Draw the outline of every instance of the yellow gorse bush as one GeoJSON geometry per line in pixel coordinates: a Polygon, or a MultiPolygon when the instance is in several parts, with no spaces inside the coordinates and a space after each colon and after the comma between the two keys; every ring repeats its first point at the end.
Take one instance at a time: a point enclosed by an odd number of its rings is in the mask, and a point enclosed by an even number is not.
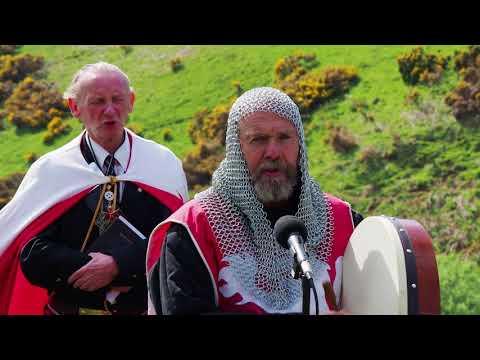
{"type": "Polygon", "coordinates": [[[0,56],[0,81],[6,81],[10,80],[16,83],[19,82],[28,76],[39,70],[43,67],[44,63],[43,57],[39,57],[26,54],[21,54],[19,55],[6,55],[0,56]]]}
{"type": "Polygon", "coordinates": [[[397,57],[397,62],[399,66],[399,70],[405,83],[412,85],[419,83],[430,85],[436,82],[440,79],[443,72],[447,67],[449,58],[441,56],[441,55],[427,54],[422,47],[418,47],[408,52],[397,57]]]}
{"type": "Polygon", "coordinates": [[[462,78],[455,88],[445,97],[445,103],[452,108],[454,117],[463,126],[472,128],[476,128],[480,127],[480,46],[470,46],[467,50],[455,52],[454,60],[456,70],[462,78]]]}
{"type": "Polygon", "coordinates": [[[326,68],[321,71],[309,71],[317,64],[316,59],[314,54],[297,53],[296,55],[286,57],[278,60],[275,66],[275,86],[290,96],[299,107],[301,113],[307,113],[312,111],[318,105],[334,97],[345,93],[359,79],[357,70],[351,66],[331,66],[326,68]]]}
{"type": "Polygon", "coordinates": [[[48,123],[47,128],[47,133],[45,134],[43,139],[44,143],[51,143],[55,138],[67,133],[71,130],[71,126],[68,124],[64,123],[61,118],[56,116],[56,117],[51,118],[53,119],[48,123]]]}
{"type": "Polygon", "coordinates": [[[12,94],[5,102],[5,109],[8,121],[19,128],[44,128],[54,117],[66,117],[69,113],[68,108],[60,93],[49,84],[41,80],[35,80],[30,77],[27,77],[17,85],[12,94]]]}

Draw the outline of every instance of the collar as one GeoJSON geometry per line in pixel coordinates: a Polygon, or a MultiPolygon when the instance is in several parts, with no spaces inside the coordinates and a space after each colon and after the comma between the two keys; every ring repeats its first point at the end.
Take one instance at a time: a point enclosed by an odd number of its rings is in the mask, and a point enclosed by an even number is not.
{"type": "MultiPolygon", "coordinates": [[[[116,160],[119,162],[123,170],[127,169],[128,163],[130,150],[129,145],[128,134],[125,132],[124,140],[120,147],[116,151],[114,155],[116,160]]],[[[89,136],[87,131],[86,136],[91,144],[96,157],[98,162],[100,166],[103,166],[105,159],[109,154],[109,152],[105,150],[102,146],[97,143],[89,136]]]]}

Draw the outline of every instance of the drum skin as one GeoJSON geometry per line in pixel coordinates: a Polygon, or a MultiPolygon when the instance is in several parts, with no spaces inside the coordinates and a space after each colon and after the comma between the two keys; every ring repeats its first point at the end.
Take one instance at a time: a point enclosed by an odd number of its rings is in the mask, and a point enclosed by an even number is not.
{"type": "Polygon", "coordinates": [[[414,220],[393,218],[384,216],[372,216],[365,219],[355,228],[345,252],[343,262],[342,287],[342,309],[348,313],[355,314],[376,314],[395,315],[418,314],[440,314],[440,296],[438,274],[431,238],[419,223],[414,220]]]}

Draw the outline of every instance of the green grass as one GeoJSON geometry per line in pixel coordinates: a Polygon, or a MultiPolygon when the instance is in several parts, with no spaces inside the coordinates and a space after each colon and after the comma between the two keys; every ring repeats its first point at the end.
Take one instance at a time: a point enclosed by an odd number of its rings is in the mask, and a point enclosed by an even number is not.
{"type": "MultiPolygon", "coordinates": [[[[173,140],[166,143],[181,159],[194,147],[187,134],[188,124],[194,113],[205,107],[211,108],[230,99],[236,93],[231,81],[238,80],[244,89],[273,84],[273,68],[277,60],[298,50],[316,53],[319,70],[331,65],[352,65],[358,68],[360,80],[344,97],[328,102],[315,111],[308,127],[314,127],[307,134],[311,171],[324,190],[344,197],[366,216],[380,212],[401,217],[412,217],[421,219],[439,241],[439,249],[445,250],[453,245],[447,239],[448,235],[431,218],[437,215],[446,219],[448,227],[458,227],[452,241],[470,244],[480,236],[479,230],[469,231],[478,212],[478,197],[472,196],[471,189],[478,189],[480,138],[477,133],[462,130],[442,103],[445,95],[459,80],[451,65],[439,83],[433,86],[417,86],[422,102],[433,102],[442,115],[417,119],[414,114],[422,109],[405,103],[405,97],[412,88],[404,83],[399,72],[396,57],[414,46],[135,46],[133,51],[127,55],[117,46],[73,46],[36,45],[23,47],[21,52],[44,56],[46,60],[46,78],[56,83],[61,90],[65,89],[75,71],[85,64],[103,60],[117,64],[127,72],[137,93],[135,109],[129,120],[144,127],[144,136],[162,143],[163,128],[171,128],[173,140]],[[338,154],[324,141],[328,135],[326,128],[327,121],[345,127],[356,137],[359,145],[356,151],[348,154],[338,154]],[[405,144],[400,159],[380,162],[377,167],[368,167],[358,161],[360,152],[367,146],[373,146],[381,151],[392,151],[394,135],[399,136],[405,144]],[[376,123],[366,122],[360,113],[352,110],[352,103],[363,100],[376,123]],[[435,189],[443,191],[445,205],[432,208],[430,200],[435,189]],[[180,55],[185,68],[175,74],[170,70],[169,60],[180,55]],[[475,209],[465,216],[459,216],[456,206],[459,197],[466,198],[464,208],[475,209]]],[[[43,133],[16,135],[12,128],[0,133],[0,142],[3,158],[0,177],[26,169],[24,153],[34,152],[40,155],[65,143],[80,129],[80,125],[73,120],[76,125],[70,135],[60,138],[51,146],[42,145],[41,140],[43,133]]],[[[448,55],[466,46],[426,46],[426,51],[448,55]]]]}
{"type": "Polygon", "coordinates": [[[71,125],[72,129],[68,134],[54,140],[52,144],[48,145],[43,143],[43,137],[46,131],[29,132],[25,132],[20,135],[17,134],[15,128],[11,127],[4,131],[0,132],[1,168],[0,177],[16,172],[23,172],[28,169],[28,165],[24,157],[27,153],[32,152],[40,156],[64,144],[78,135],[82,128],[81,123],[75,119],[68,119],[67,122],[71,125]]]}
{"type": "MultiPolygon", "coordinates": [[[[193,146],[186,133],[188,122],[194,113],[204,107],[211,108],[220,103],[225,102],[236,93],[231,82],[238,79],[244,89],[273,84],[273,65],[278,58],[289,55],[297,50],[316,53],[320,69],[329,65],[354,65],[359,69],[361,81],[342,101],[329,104],[317,112],[317,116],[349,124],[354,132],[363,126],[357,115],[349,113],[350,99],[360,98],[370,101],[378,97],[381,101],[375,109],[375,114],[381,120],[392,122],[399,118],[398,111],[409,88],[402,83],[394,57],[412,47],[408,46],[190,46],[134,46],[134,50],[127,55],[117,46],[80,46],[29,45],[22,47],[21,52],[46,57],[45,73],[47,79],[56,83],[61,92],[67,87],[73,74],[85,64],[103,60],[115,63],[127,72],[137,95],[135,110],[130,121],[141,123],[145,129],[145,136],[161,142],[161,130],[165,127],[171,127],[175,140],[168,145],[182,158],[193,146]],[[176,55],[181,55],[184,69],[176,73],[170,71],[169,62],[176,55]]],[[[451,54],[459,46],[433,46],[427,50],[451,54]]],[[[0,170],[0,176],[23,168],[19,163],[16,168],[13,164],[0,170]]],[[[441,83],[444,88],[452,82],[450,77],[441,83]]],[[[18,150],[24,153],[22,144],[18,144],[18,150]]]]}
{"type": "Polygon", "coordinates": [[[453,314],[476,315],[480,314],[480,286],[480,267],[473,262],[462,258],[455,254],[449,254],[447,255],[441,255],[437,256],[440,283],[441,299],[441,308],[442,314],[453,314]]]}
{"type": "MultiPolygon", "coordinates": [[[[415,86],[420,95],[420,105],[406,105],[405,98],[413,87],[404,83],[399,72],[396,57],[414,46],[175,46],[137,46],[126,56],[118,46],[77,46],[34,45],[22,47],[21,52],[44,56],[46,60],[45,76],[63,91],[73,75],[82,65],[102,60],[117,64],[128,74],[138,97],[130,120],[144,127],[144,136],[164,144],[161,133],[166,128],[171,128],[173,139],[165,144],[182,159],[193,147],[187,132],[189,121],[197,111],[227,102],[236,93],[231,81],[238,80],[243,89],[274,84],[274,63],[281,57],[290,55],[297,50],[316,53],[318,63],[316,71],[331,65],[353,65],[358,69],[360,81],[345,95],[320,106],[305,125],[306,129],[311,174],[325,190],[347,200],[365,216],[383,214],[418,220],[431,234],[437,254],[456,252],[468,256],[471,272],[477,274],[480,264],[480,228],[477,224],[480,213],[480,132],[461,128],[443,102],[444,95],[455,86],[459,79],[451,63],[438,84],[431,86],[415,86]],[[328,122],[345,127],[358,141],[358,149],[346,154],[337,153],[326,142],[328,122]],[[359,160],[360,154],[368,146],[372,146],[385,153],[392,153],[396,149],[396,155],[369,166],[359,160]],[[366,121],[358,111],[353,111],[352,103],[364,101],[374,122],[366,121]],[[185,68],[176,73],[171,72],[169,60],[180,55],[185,68]],[[394,136],[400,138],[402,145],[395,148],[394,136]]],[[[11,127],[0,133],[1,177],[27,168],[24,156],[29,151],[40,155],[66,143],[80,131],[82,125],[72,119],[73,132],[58,139],[50,147],[42,143],[43,132],[17,134],[11,127]]],[[[468,264],[463,260],[439,256],[442,290],[450,276],[457,276],[460,284],[465,273],[457,273],[461,268],[451,264],[468,264]]],[[[449,55],[467,46],[425,46],[426,52],[449,55]]],[[[450,305],[448,301],[444,313],[478,311],[478,307],[469,304],[467,309],[450,305]]],[[[473,293],[480,294],[478,284],[465,279],[465,285],[473,293]]]]}

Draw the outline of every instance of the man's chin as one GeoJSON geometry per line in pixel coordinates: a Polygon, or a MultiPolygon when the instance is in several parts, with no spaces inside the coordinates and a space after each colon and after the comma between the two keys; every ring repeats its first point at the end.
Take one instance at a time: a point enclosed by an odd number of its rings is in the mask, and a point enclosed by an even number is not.
{"type": "Polygon", "coordinates": [[[109,123],[103,123],[99,130],[105,135],[112,136],[116,137],[117,136],[123,133],[123,127],[122,123],[118,122],[111,122],[109,123]]]}
{"type": "Polygon", "coordinates": [[[255,191],[257,196],[262,203],[280,203],[285,201],[289,199],[293,192],[293,187],[289,182],[285,180],[281,181],[277,181],[273,179],[268,179],[268,181],[258,181],[255,185],[255,191]]]}

